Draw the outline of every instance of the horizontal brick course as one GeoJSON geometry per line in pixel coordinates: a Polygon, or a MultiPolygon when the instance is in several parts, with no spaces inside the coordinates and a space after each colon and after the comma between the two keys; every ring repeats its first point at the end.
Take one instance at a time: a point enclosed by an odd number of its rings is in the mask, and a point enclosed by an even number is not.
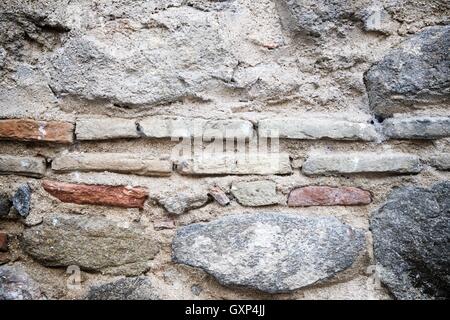
{"type": "Polygon", "coordinates": [[[74,126],[73,124],[67,122],[49,121],[39,121],[27,119],[9,119],[5,120],[0,120],[0,139],[8,140],[27,141],[38,141],[71,144],[73,142],[74,126]]]}
{"type": "Polygon", "coordinates": [[[450,117],[439,117],[419,116],[421,117],[397,118],[388,119],[383,122],[383,133],[388,137],[394,139],[435,139],[450,136],[450,117]]]}
{"type": "Polygon", "coordinates": [[[137,129],[135,120],[115,118],[105,118],[103,119],[79,119],[76,123],[76,138],[79,140],[104,140],[108,139],[131,138],[139,138],[140,136],[137,129]]]}
{"type": "Polygon", "coordinates": [[[345,120],[314,118],[277,118],[273,119],[260,120],[258,123],[258,133],[260,137],[266,137],[279,135],[280,138],[297,139],[323,139],[348,140],[358,140],[371,141],[376,140],[378,135],[373,125],[367,123],[346,121],[345,120]]]}
{"type": "Polygon", "coordinates": [[[45,174],[46,168],[46,162],[44,158],[40,157],[26,157],[6,155],[0,155],[0,174],[14,174],[33,177],[41,177],[45,174]]]}
{"type": "Polygon", "coordinates": [[[253,137],[253,126],[251,122],[244,120],[237,119],[229,120],[209,120],[194,118],[182,118],[184,117],[171,118],[157,116],[138,121],[143,134],[147,137],[152,138],[190,137],[209,139],[222,137],[223,138],[228,138],[247,139],[253,137]]]}
{"type": "Polygon", "coordinates": [[[52,169],[57,172],[78,171],[107,171],[121,173],[128,173],[149,176],[169,176],[172,172],[172,161],[168,160],[162,160],[152,157],[138,154],[118,153],[71,153],[60,156],[53,160],[52,165],[52,169]]]}
{"type": "Polygon", "coordinates": [[[177,166],[178,173],[186,175],[260,175],[283,174],[290,174],[292,171],[288,154],[282,153],[274,153],[249,155],[239,153],[235,154],[223,154],[208,156],[198,156],[191,159],[186,159],[180,160],[177,166]]]}
{"type": "Polygon", "coordinates": [[[148,192],[146,188],[138,187],[115,186],[76,184],[59,182],[55,181],[44,180],[42,183],[42,187],[49,193],[63,202],[79,204],[84,204],[110,206],[129,208],[143,208],[145,201],[148,196],[148,192]]]}
{"type": "Polygon", "coordinates": [[[371,153],[356,152],[352,153],[342,153],[320,154],[314,154],[310,155],[303,165],[302,172],[307,175],[321,175],[344,174],[367,173],[417,173],[421,171],[422,167],[419,158],[415,155],[399,153],[371,153]]]}
{"type": "Polygon", "coordinates": [[[297,188],[291,191],[288,198],[288,205],[292,207],[321,206],[344,205],[362,205],[371,203],[371,197],[370,192],[354,187],[340,187],[318,186],[307,186],[305,187],[297,188]]]}

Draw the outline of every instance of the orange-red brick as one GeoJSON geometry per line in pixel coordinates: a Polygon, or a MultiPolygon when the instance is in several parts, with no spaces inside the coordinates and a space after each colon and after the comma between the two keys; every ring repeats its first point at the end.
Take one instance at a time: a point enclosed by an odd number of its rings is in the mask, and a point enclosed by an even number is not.
{"type": "Polygon", "coordinates": [[[68,144],[73,142],[74,131],[74,127],[73,123],[53,121],[38,121],[27,119],[8,119],[4,120],[0,120],[0,139],[6,140],[29,141],[40,141],[60,143],[66,143],[68,144]]]}
{"type": "Polygon", "coordinates": [[[44,180],[42,183],[43,188],[49,193],[63,202],[81,204],[99,205],[120,207],[129,208],[143,208],[145,201],[148,196],[148,192],[146,188],[138,187],[114,186],[97,185],[75,184],[44,180]]]}

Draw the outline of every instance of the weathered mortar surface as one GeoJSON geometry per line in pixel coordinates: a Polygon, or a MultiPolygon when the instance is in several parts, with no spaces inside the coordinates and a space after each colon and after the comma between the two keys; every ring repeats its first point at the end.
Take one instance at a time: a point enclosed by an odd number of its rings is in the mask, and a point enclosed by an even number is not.
{"type": "MultiPolygon", "coordinates": [[[[121,277],[83,270],[81,290],[68,290],[66,268],[45,266],[23,250],[22,234],[45,224],[45,220],[54,214],[105,220],[123,226],[138,224],[160,247],[160,251],[137,270],[147,277],[154,294],[136,293],[138,297],[184,299],[270,298],[277,299],[386,299],[391,297],[387,291],[371,287],[370,266],[375,264],[369,218],[387,199],[393,189],[400,186],[430,187],[439,181],[449,180],[448,163],[450,141],[444,128],[429,139],[387,139],[373,114],[364,81],[364,74],[394,48],[430,25],[439,28],[449,21],[449,6],[442,1],[379,1],[386,18],[379,27],[370,25],[367,18],[374,9],[368,1],[346,1],[342,12],[326,6],[326,1],[317,2],[325,13],[308,16],[310,1],[266,0],[257,2],[248,0],[222,1],[151,1],[147,2],[103,1],[92,9],[95,1],[39,1],[32,6],[11,0],[0,4],[6,18],[0,25],[0,45],[0,117],[62,121],[76,124],[78,119],[129,119],[128,126],[118,132],[99,132],[105,140],[82,141],[77,139],[70,145],[16,141],[0,141],[1,156],[44,157],[49,161],[70,153],[121,153],[150,156],[156,159],[170,159],[176,143],[167,138],[144,138],[145,132],[132,125],[154,116],[193,118],[201,121],[238,120],[254,124],[252,142],[256,137],[259,122],[268,119],[336,119],[369,125],[370,138],[342,142],[354,134],[332,135],[319,131],[317,140],[281,139],[279,151],[291,156],[292,175],[181,175],[175,170],[168,176],[159,177],[107,172],[55,172],[49,164],[44,174],[46,179],[70,183],[144,187],[148,189],[149,197],[142,210],[64,203],[51,196],[42,188],[40,179],[16,175],[0,175],[0,191],[12,196],[20,186],[28,183],[33,191],[28,216],[21,220],[12,208],[6,217],[0,217],[0,230],[9,236],[8,252],[0,252],[0,264],[20,265],[38,285],[41,293],[52,299],[84,298],[92,287],[116,281],[121,277]],[[177,230],[194,223],[218,221],[222,218],[238,214],[258,215],[263,212],[290,214],[303,218],[334,217],[354,228],[363,230],[367,240],[360,257],[353,266],[329,280],[287,293],[270,294],[251,289],[223,286],[212,276],[201,270],[172,262],[172,243],[177,230]],[[305,176],[299,167],[313,153],[407,153],[419,157],[424,167],[420,173],[395,175],[379,173],[325,176],[305,176]],[[287,207],[287,196],[296,187],[317,185],[357,187],[371,192],[373,201],[365,206],[287,207]],[[274,181],[279,202],[264,208],[242,206],[232,195],[231,188],[235,183],[262,180],[274,181]],[[220,186],[232,200],[226,207],[212,201],[179,215],[169,214],[157,200],[184,193],[207,195],[210,186],[220,186]],[[87,17],[78,25],[77,16],[87,17]],[[372,125],[378,133],[373,139],[372,125]]],[[[448,106],[442,103],[447,83],[439,87],[438,100],[422,101],[412,108],[402,104],[393,120],[421,116],[449,118],[448,106]]],[[[131,274],[124,267],[118,274],[131,274]]],[[[244,136],[248,136],[249,127],[245,126],[244,136]]]]}

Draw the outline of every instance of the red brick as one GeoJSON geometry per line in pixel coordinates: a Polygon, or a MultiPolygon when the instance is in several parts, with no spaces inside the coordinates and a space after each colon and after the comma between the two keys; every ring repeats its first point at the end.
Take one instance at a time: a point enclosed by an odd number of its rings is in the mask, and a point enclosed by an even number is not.
{"type": "Polygon", "coordinates": [[[0,252],[4,252],[8,251],[8,237],[6,233],[0,233],[0,252]]]}
{"type": "Polygon", "coordinates": [[[146,188],[138,187],[114,186],[97,185],[75,184],[44,180],[42,183],[43,188],[49,193],[63,202],[81,204],[101,205],[130,208],[143,208],[145,201],[148,196],[148,192],[146,188]]]}
{"type": "Polygon", "coordinates": [[[29,141],[40,141],[60,143],[73,143],[74,125],[68,122],[48,121],[38,121],[26,119],[9,119],[7,120],[0,120],[0,139],[8,140],[29,141]]]}
{"type": "Polygon", "coordinates": [[[217,201],[221,206],[225,206],[229,204],[230,202],[230,200],[224,191],[220,188],[216,186],[215,186],[211,188],[210,189],[208,194],[212,196],[216,202],[217,201]]]}
{"type": "Polygon", "coordinates": [[[300,206],[321,206],[344,205],[359,205],[368,204],[372,201],[370,192],[354,187],[339,187],[317,186],[306,186],[308,187],[303,187],[292,190],[288,199],[288,205],[293,207],[300,206]]]}

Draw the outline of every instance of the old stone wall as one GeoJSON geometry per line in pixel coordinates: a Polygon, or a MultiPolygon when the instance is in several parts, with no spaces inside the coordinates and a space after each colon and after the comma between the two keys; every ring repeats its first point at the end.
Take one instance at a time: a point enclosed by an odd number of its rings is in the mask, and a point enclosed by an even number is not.
{"type": "Polygon", "coordinates": [[[80,0],[7,0],[0,3],[0,299],[337,299],[414,299],[449,298],[450,286],[450,205],[449,201],[450,135],[450,4],[444,0],[256,0],[80,0]]]}

